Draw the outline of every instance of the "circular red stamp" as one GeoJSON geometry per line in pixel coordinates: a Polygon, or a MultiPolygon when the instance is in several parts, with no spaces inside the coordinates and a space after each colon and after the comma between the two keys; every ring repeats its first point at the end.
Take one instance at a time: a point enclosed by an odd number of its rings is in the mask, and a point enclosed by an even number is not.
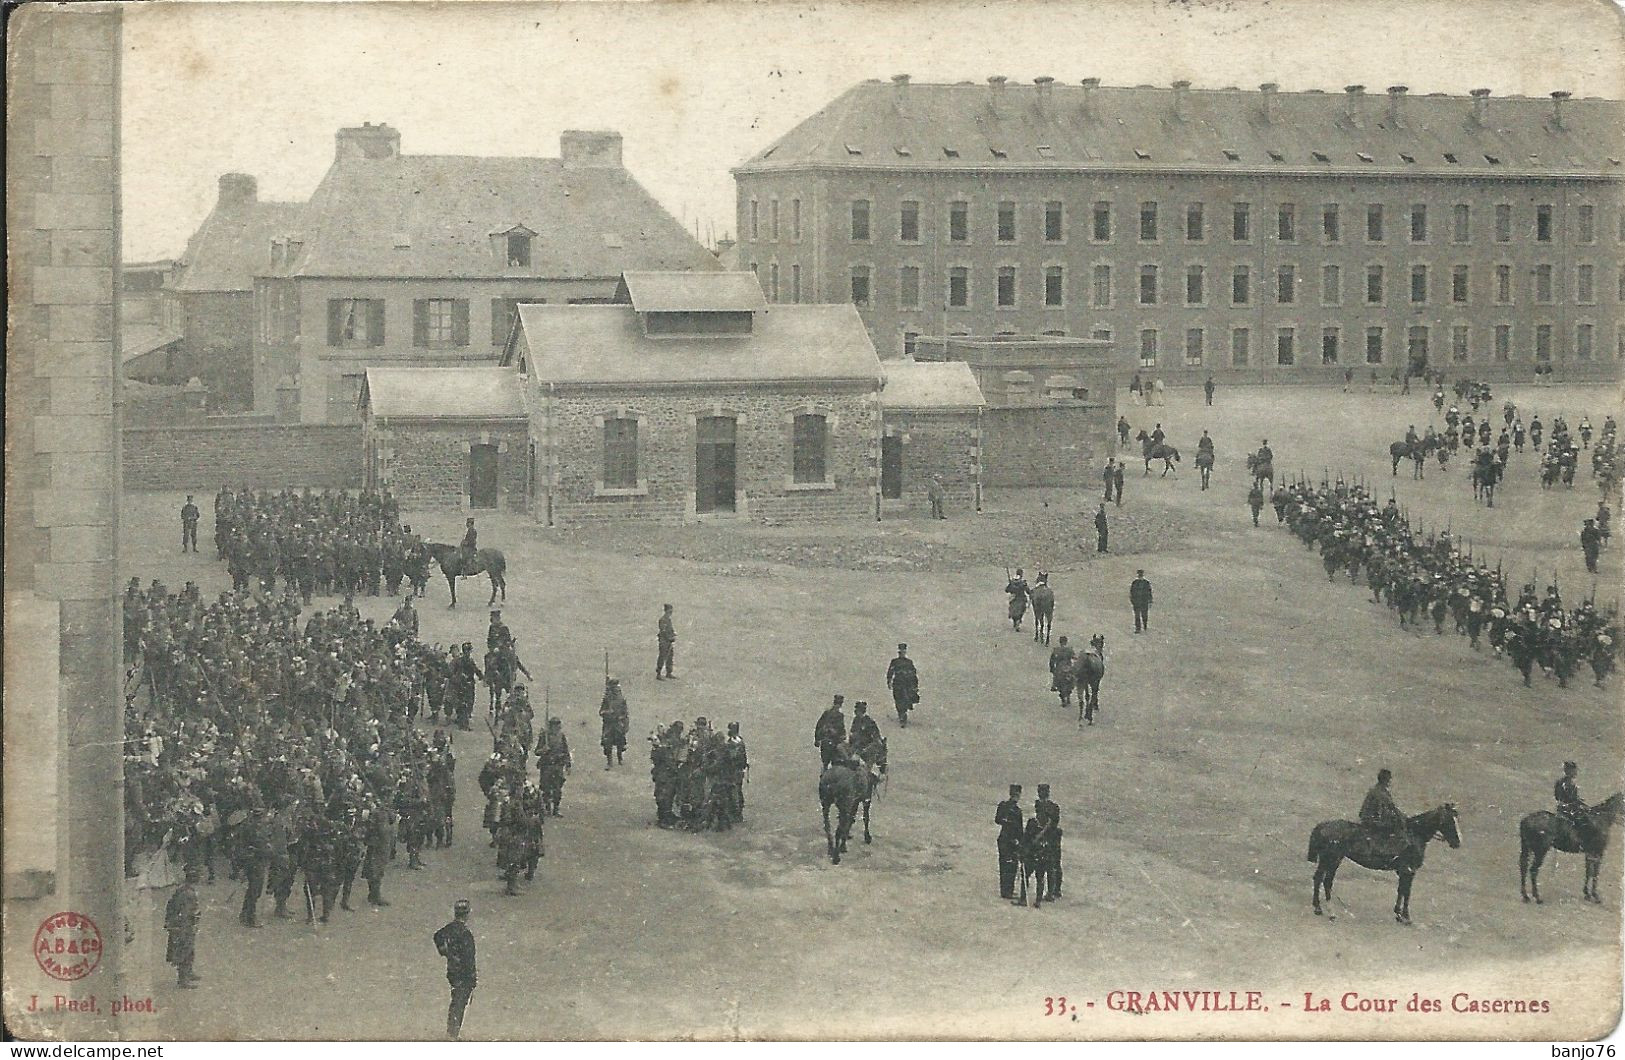
{"type": "Polygon", "coordinates": [[[103,947],[102,937],[96,924],[89,916],[65,910],[47,917],[36,932],[33,949],[37,963],[46,974],[57,980],[74,981],[85,978],[95,970],[101,959],[103,947]]]}

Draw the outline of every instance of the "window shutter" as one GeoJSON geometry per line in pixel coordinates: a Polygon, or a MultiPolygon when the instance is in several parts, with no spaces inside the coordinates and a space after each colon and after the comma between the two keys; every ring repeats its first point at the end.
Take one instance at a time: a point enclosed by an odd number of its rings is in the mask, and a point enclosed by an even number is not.
{"type": "Polygon", "coordinates": [[[341,344],[342,332],[342,309],[343,301],[339,299],[329,299],[327,303],[328,312],[327,331],[327,344],[331,347],[336,347],[341,344]]]}
{"type": "Polygon", "coordinates": [[[511,329],[512,300],[506,298],[493,298],[491,302],[492,346],[503,346],[506,342],[511,329]]]}
{"type": "Polygon", "coordinates": [[[385,302],[381,299],[368,299],[366,303],[368,338],[369,346],[383,346],[385,339],[385,302]]]}
{"type": "Polygon", "coordinates": [[[469,345],[470,337],[469,303],[467,299],[458,299],[453,302],[453,344],[458,347],[465,347],[469,345]]]}
{"type": "Polygon", "coordinates": [[[413,307],[413,346],[418,347],[427,347],[428,317],[428,302],[424,300],[414,300],[413,307]]]}

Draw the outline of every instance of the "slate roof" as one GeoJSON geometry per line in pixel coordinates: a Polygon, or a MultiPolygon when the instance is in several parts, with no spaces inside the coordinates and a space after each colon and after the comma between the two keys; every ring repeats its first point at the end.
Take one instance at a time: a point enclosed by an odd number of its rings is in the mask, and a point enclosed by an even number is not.
{"type": "Polygon", "coordinates": [[[474,367],[373,367],[366,369],[360,403],[375,419],[523,419],[527,417],[519,379],[510,368],[474,367]]]}
{"type": "Polygon", "coordinates": [[[1584,98],[1563,101],[1563,127],[1554,126],[1551,98],[1489,97],[1482,126],[1474,120],[1475,100],[1464,96],[1405,94],[1397,126],[1390,117],[1390,96],[1382,88],[1363,93],[1358,122],[1349,119],[1347,92],[1272,92],[1232,89],[1187,89],[1182,120],[1175,115],[1175,89],[1149,86],[1085,88],[1081,85],[893,84],[867,81],[854,86],[734,170],[738,174],[827,166],[892,170],[1165,171],[1441,175],[1477,177],[1548,176],[1625,177],[1625,107],[1618,101],[1584,98]],[[1266,101],[1273,107],[1273,120],[1265,121],[1266,101]]]}
{"type": "Polygon", "coordinates": [[[986,403],[971,367],[966,362],[919,362],[893,359],[882,364],[885,384],[881,394],[881,404],[888,409],[974,409],[986,403]]]}
{"type": "Polygon", "coordinates": [[[190,239],[169,288],[181,292],[252,292],[254,276],[266,274],[271,266],[271,240],[287,236],[300,226],[303,204],[263,201],[218,203],[190,239]]]}
{"type": "Polygon", "coordinates": [[[612,278],[627,270],[716,270],[719,264],[624,168],[611,166],[567,166],[559,159],[539,158],[403,155],[377,159],[346,157],[336,160],[309,201],[302,248],[286,272],[295,276],[404,278],[458,277],[612,278]],[[530,267],[507,268],[505,246],[494,248],[493,237],[520,225],[534,233],[530,267]]]}
{"type": "Polygon", "coordinates": [[[633,305],[520,305],[519,318],[529,356],[529,368],[541,382],[561,384],[640,384],[652,387],[673,384],[803,381],[866,381],[878,386],[882,369],[867,332],[853,305],[774,305],[755,314],[752,333],[719,337],[647,337],[633,305]]]}
{"type": "Polygon", "coordinates": [[[127,365],[134,359],[164,348],[183,339],[181,333],[156,324],[126,322],[121,323],[121,361],[127,365]]]}
{"type": "Polygon", "coordinates": [[[636,312],[736,312],[755,311],[767,308],[759,280],[750,271],[730,272],[627,272],[623,276],[615,297],[617,303],[630,303],[636,312]]]}

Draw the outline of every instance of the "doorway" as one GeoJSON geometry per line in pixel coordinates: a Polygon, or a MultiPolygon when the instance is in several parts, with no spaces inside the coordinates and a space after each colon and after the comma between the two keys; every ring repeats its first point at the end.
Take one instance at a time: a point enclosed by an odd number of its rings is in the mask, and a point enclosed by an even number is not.
{"type": "Polygon", "coordinates": [[[498,450],[495,444],[473,444],[470,450],[469,489],[470,507],[477,509],[493,509],[497,507],[498,463],[498,450]]]}
{"type": "Polygon", "coordinates": [[[736,421],[730,417],[703,417],[697,419],[696,476],[696,513],[735,511],[736,477],[736,421]]]}
{"type": "Polygon", "coordinates": [[[902,454],[903,444],[901,435],[884,435],[881,442],[881,494],[884,499],[898,499],[902,497],[903,478],[902,473],[902,454]]]}

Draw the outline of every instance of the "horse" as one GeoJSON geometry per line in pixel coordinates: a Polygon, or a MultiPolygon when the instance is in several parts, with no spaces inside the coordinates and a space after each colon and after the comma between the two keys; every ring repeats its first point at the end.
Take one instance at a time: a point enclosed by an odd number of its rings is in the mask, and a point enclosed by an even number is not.
{"type": "Polygon", "coordinates": [[[1099,689],[1105,673],[1104,652],[1105,637],[1097,633],[1090,641],[1090,651],[1079,654],[1075,666],[1075,683],[1083,689],[1079,702],[1079,726],[1092,725],[1095,713],[1100,710],[1099,689]]]}
{"type": "Polygon", "coordinates": [[[1210,449],[1199,449],[1194,462],[1200,473],[1201,489],[1205,491],[1209,488],[1210,480],[1215,461],[1214,451],[1210,449]]]}
{"type": "Polygon", "coordinates": [[[1411,456],[1412,446],[1408,442],[1401,440],[1390,444],[1389,449],[1391,460],[1391,474],[1397,478],[1397,470],[1400,463],[1411,456]]]}
{"type": "Polygon", "coordinates": [[[1337,869],[1345,858],[1375,871],[1395,871],[1399,876],[1393,912],[1397,923],[1410,925],[1409,903],[1412,883],[1423,862],[1427,843],[1435,837],[1443,838],[1453,850],[1462,843],[1455,804],[1447,803],[1406,820],[1407,840],[1402,848],[1395,850],[1395,837],[1376,834],[1360,823],[1344,820],[1323,821],[1314,827],[1309,840],[1307,860],[1316,864],[1313,880],[1313,909],[1316,916],[1322,915],[1321,893],[1329,902],[1337,869]]]}
{"type": "Polygon", "coordinates": [[[1257,453],[1247,455],[1246,463],[1249,471],[1253,476],[1256,484],[1262,488],[1263,482],[1268,481],[1273,489],[1273,465],[1272,460],[1260,460],[1257,453]]]}
{"type": "Polygon", "coordinates": [[[1031,603],[1034,619],[1034,642],[1040,641],[1047,647],[1050,643],[1055,600],[1053,590],[1046,581],[1040,581],[1031,591],[1031,603]]]}
{"type": "Polygon", "coordinates": [[[502,551],[486,548],[478,549],[471,561],[465,552],[457,546],[440,543],[429,543],[424,546],[439,565],[450,590],[450,608],[456,608],[455,579],[461,577],[472,577],[484,572],[489,575],[492,591],[488,606],[496,601],[499,592],[505,602],[505,576],[506,562],[502,551]]]}
{"type": "Polygon", "coordinates": [[[860,779],[865,783],[861,799],[865,844],[871,844],[870,821],[871,807],[875,792],[888,769],[888,752],[886,738],[882,736],[857,750],[857,756],[861,763],[860,779]]]}
{"type": "Polygon", "coordinates": [[[820,774],[818,788],[828,853],[832,863],[838,865],[845,850],[859,806],[872,791],[856,767],[844,759],[838,759],[820,774]],[[838,821],[835,831],[831,832],[829,816],[832,804],[838,809],[838,821]]]}
{"type": "Polygon", "coordinates": [[[1598,904],[1597,883],[1601,860],[1607,846],[1610,830],[1619,820],[1625,807],[1625,793],[1616,793],[1585,812],[1592,832],[1592,843],[1586,844],[1572,821],[1560,814],[1547,811],[1538,811],[1525,816],[1520,822],[1520,890],[1524,903],[1531,900],[1531,890],[1535,904],[1544,904],[1538,892],[1538,873],[1548,851],[1554,849],[1568,853],[1584,854],[1583,899],[1598,904]]]}
{"type": "Polygon", "coordinates": [[[425,550],[417,550],[405,560],[404,572],[409,583],[412,587],[414,597],[420,598],[425,596],[430,575],[429,570],[430,554],[425,550]]]}
{"type": "Polygon", "coordinates": [[[1475,500],[1483,499],[1488,507],[1494,508],[1494,490],[1501,476],[1501,466],[1493,461],[1476,463],[1470,472],[1475,500]]]}
{"type": "Polygon", "coordinates": [[[1173,465],[1181,459],[1178,449],[1164,442],[1160,443],[1152,441],[1150,436],[1142,428],[1135,437],[1141,443],[1145,469],[1142,477],[1149,475],[1152,461],[1160,459],[1164,462],[1163,477],[1170,471],[1176,470],[1173,465]]]}

